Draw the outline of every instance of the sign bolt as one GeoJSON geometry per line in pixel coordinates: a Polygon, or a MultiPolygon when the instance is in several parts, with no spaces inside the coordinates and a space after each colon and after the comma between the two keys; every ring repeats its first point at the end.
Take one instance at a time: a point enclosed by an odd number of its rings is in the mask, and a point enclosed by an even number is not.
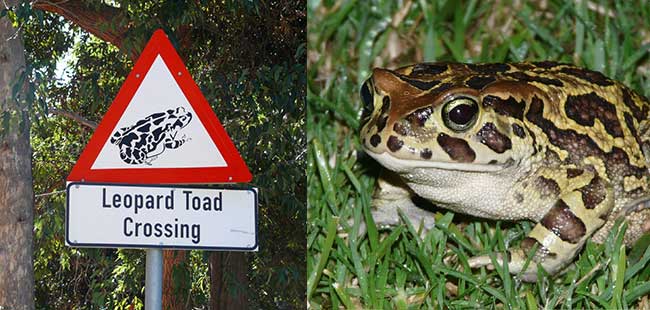
{"type": "Polygon", "coordinates": [[[140,74],[136,74],[135,76],[136,78],[140,78],[140,74]]]}

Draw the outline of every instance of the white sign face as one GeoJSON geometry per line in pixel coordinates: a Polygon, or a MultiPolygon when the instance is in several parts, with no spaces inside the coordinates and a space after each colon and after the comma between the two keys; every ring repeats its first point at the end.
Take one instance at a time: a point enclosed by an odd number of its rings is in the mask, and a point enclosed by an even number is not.
{"type": "Polygon", "coordinates": [[[143,80],[118,122],[109,139],[104,145],[93,164],[91,169],[114,169],[125,168],[136,169],[167,168],[226,167],[226,162],[179,86],[164,61],[159,54],[154,61],[146,75],[139,77],[143,80]]]}
{"type": "Polygon", "coordinates": [[[67,189],[66,230],[66,244],[70,246],[89,247],[181,248],[223,250],[257,251],[257,189],[221,189],[175,186],[78,183],[69,183],[67,189]]]}

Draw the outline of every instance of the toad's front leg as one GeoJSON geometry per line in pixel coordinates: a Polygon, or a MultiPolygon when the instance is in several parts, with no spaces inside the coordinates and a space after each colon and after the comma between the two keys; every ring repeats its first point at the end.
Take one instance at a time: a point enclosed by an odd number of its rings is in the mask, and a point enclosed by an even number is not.
{"type": "MultiPolygon", "coordinates": [[[[604,219],[613,207],[613,191],[610,185],[600,177],[594,175],[587,184],[562,195],[546,213],[522,242],[519,248],[509,249],[508,267],[511,274],[519,274],[522,280],[528,282],[536,281],[538,263],[548,274],[555,274],[572,261],[589,237],[605,223],[604,219]],[[530,262],[524,271],[524,267],[529,255],[533,255],[530,262]],[[530,253],[534,248],[538,248],[535,253],[530,253]]],[[[469,263],[471,268],[483,266],[494,267],[488,255],[470,258],[469,263]]],[[[497,255],[497,263],[502,265],[504,260],[502,256],[497,255]]]]}
{"type": "Polygon", "coordinates": [[[175,139],[175,135],[172,137],[169,136],[164,139],[164,146],[171,149],[175,149],[179,147],[185,143],[191,140],[192,139],[185,136],[187,135],[183,135],[180,139],[176,140],[175,139]]]}
{"type": "Polygon", "coordinates": [[[398,225],[400,220],[398,209],[402,210],[403,213],[415,227],[419,227],[421,223],[426,232],[435,225],[434,214],[430,211],[421,208],[416,205],[412,199],[415,195],[404,183],[397,174],[384,169],[377,180],[377,187],[373,195],[372,208],[371,212],[373,219],[379,228],[387,228],[398,225]]]}

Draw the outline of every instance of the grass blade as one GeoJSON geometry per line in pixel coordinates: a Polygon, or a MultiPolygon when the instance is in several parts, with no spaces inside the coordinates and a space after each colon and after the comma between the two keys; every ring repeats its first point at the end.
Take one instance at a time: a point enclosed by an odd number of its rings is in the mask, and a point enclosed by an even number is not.
{"type": "Polygon", "coordinates": [[[326,264],[329,258],[329,256],[336,234],[336,228],[338,225],[339,217],[333,217],[329,219],[327,228],[327,232],[325,241],[322,245],[320,250],[321,250],[319,261],[316,267],[312,272],[308,280],[307,287],[307,298],[309,299],[314,291],[319,281],[326,264]]]}

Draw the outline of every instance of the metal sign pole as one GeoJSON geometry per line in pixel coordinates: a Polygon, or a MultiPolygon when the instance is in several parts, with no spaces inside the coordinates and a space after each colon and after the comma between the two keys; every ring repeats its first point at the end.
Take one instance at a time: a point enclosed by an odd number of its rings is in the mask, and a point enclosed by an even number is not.
{"type": "Polygon", "coordinates": [[[162,278],[163,270],[163,253],[162,249],[146,249],[146,268],[145,291],[145,301],[144,305],[146,310],[162,310],[162,288],[163,282],[162,278]]]}

